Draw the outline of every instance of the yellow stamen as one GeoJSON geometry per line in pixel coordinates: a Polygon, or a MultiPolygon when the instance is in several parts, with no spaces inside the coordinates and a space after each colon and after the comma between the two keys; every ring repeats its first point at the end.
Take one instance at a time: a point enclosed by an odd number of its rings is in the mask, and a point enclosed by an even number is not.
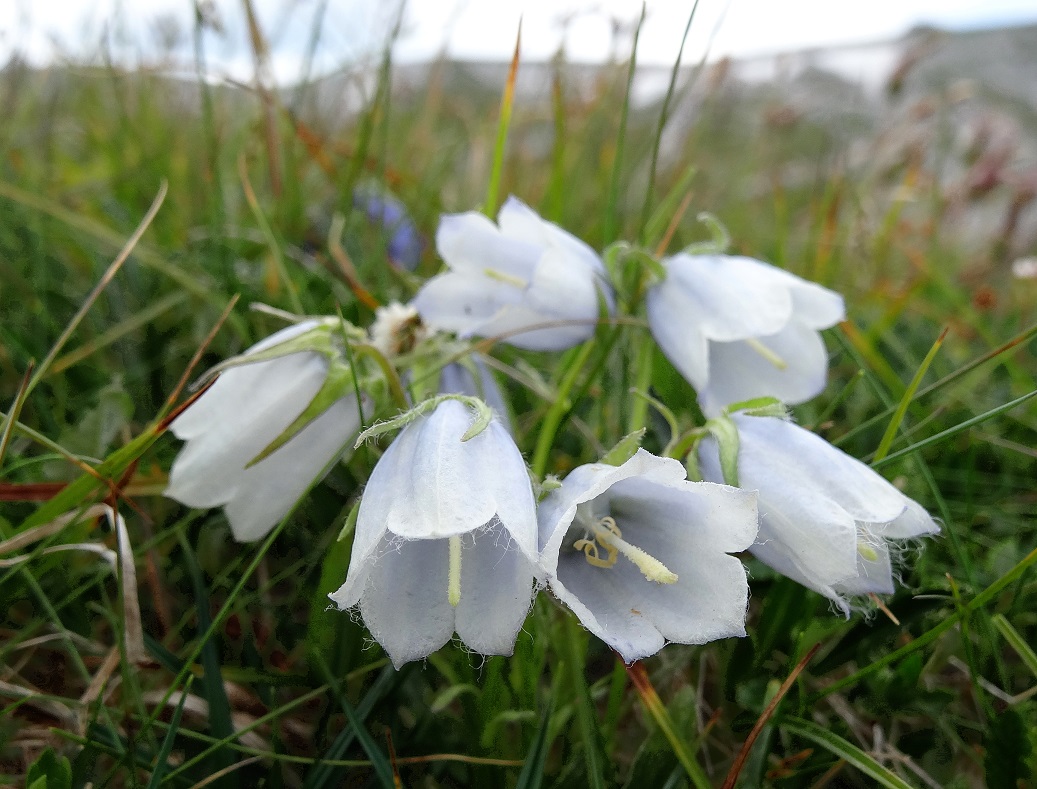
{"type": "Polygon", "coordinates": [[[449,550],[448,593],[448,599],[451,605],[455,607],[459,604],[461,591],[461,552],[462,544],[460,536],[453,536],[448,539],[449,550]]]}
{"type": "Polygon", "coordinates": [[[526,288],[529,284],[525,279],[490,268],[483,268],[483,274],[487,277],[518,288],[526,288]]]}
{"type": "Polygon", "coordinates": [[[777,369],[782,370],[787,369],[788,365],[786,361],[760,341],[754,338],[747,338],[745,341],[749,347],[760,355],[777,369]]]}
{"type": "Polygon", "coordinates": [[[622,539],[622,534],[614,518],[606,516],[595,523],[589,525],[594,538],[577,540],[574,544],[574,548],[584,551],[587,561],[593,566],[606,568],[611,567],[616,563],[618,553],[622,555],[638,567],[647,580],[663,584],[672,584],[678,580],[678,576],[667,568],[663,563],[640,548],[629,543],[622,539]],[[604,548],[608,555],[607,559],[601,559],[598,554],[598,545],[604,548]]]}

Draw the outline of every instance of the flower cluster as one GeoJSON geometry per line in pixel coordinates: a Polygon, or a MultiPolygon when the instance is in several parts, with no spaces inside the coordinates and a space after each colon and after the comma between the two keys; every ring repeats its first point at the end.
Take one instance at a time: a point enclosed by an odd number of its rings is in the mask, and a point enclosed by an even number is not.
{"type": "MultiPolygon", "coordinates": [[[[749,594],[746,568],[737,554],[746,552],[777,572],[825,596],[846,616],[863,596],[894,593],[899,542],[940,531],[923,508],[867,467],[789,420],[783,405],[805,402],[825,389],[828,359],[820,332],[846,318],[840,295],[760,261],[699,247],[657,261],[639,250],[621,263],[646,259],[631,293],[615,293],[621,277],[590,247],[511,197],[500,210],[497,223],[474,211],[441,218],[435,247],[448,269],[420,286],[410,304],[381,307],[367,332],[336,318],[308,319],[271,337],[217,368],[218,379],[170,425],[186,443],[172,467],[167,495],[193,507],[223,507],[237,540],[258,540],[283,521],[304,492],[357,443],[398,430],[371,471],[357,511],[350,564],[342,586],[329,597],[340,609],[355,609],[396,666],[428,656],[456,637],[480,654],[510,655],[537,592],[545,587],[594,634],[630,663],[654,654],[667,643],[699,644],[745,633],[749,594]],[[493,341],[532,351],[560,351],[590,340],[601,327],[644,326],[643,321],[617,321],[620,303],[636,318],[642,315],[666,358],[695,390],[707,424],[671,439],[662,457],[639,448],[639,433],[628,436],[598,462],[577,466],[563,479],[539,479],[526,467],[508,400],[493,377],[493,341]]],[[[394,203],[392,225],[405,225],[403,209],[394,203]]],[[[387,210],[374,218],[389,224],[387,210]]]]}

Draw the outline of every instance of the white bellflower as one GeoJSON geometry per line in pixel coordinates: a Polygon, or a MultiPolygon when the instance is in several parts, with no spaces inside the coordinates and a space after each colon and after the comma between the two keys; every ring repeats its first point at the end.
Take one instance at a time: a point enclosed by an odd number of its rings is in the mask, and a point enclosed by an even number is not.
{"type": "Polygon", "coordinates": [[[410,421],[384,453],[373,470],[360,504],[350,565],[344,585],[329,596],[342,610],[357,606],[366,625],[397,668],[410,661],[424,658],[447,643],[455,632],[473,652],[510,656],[519,630],[530,607],[537,570],[535,501],[525,463],[509,434],[494,417],[482,431],[468,438],[474,420],[470,411],[456,399],[444,399],[433,410],[410,421]]]}
{"type": "Polygon", "coordinates": [[[841,295],[760,261],[738,256],[681,254],[662,260],[666,277],[649,289],[645,300],[651,332],[670,362],[696,390],[705,414],[714,416],[726,405],[759,397],[771,396],[790,404],[802,403],[822,392],[827,378],[828,357],[818,330],[831,327],[846,317],[841,295]]]}
{"type": "Polygon", "coordinates": [[[589,246],[542,217],[516,198],[510,197],[500,209],[497,226],[477,211],[443,216],[436,237],[437,249],[450,270],[435,277],[423,286],[412,302],[427,325],[435,329],[454,332],[461,336],[502,337],[503,341],[524,349],[560,351],[592,337],[601,299],[612,309],[613,297],[602,260],[589,246]]]}
{"type": "Polygon", "coordinates": [[[686,481],[685,469],[677,460],[660,458],[640,450],[620,467],[597,463],[578,467],[541,502],[538,513],[543,566],[553,593],[576,614],[584,626],[631,662],[652,655],[668,642],[699,644],[726,637],[745,635],[744,622],[748,597],[746,573],[741,561],[728,554],[744,550],[753,543],[757,530],[756,495],[722,485],[686,481]]]}
{"type": "MultiPolygon", "coordinates": [[[[759,492],[760,531],[751,553],[774,570],[831,599],[847,615],[851,608],[846,598],[874,593],[889,594],[895,592],[891,546],[895,555],[895,541],[938,533],[940,527],[918,503],[906,496],[871,469],[809,431],[778,418],[734,414],[739,440],[737,468],[739,486],[759,492]]],[[[723,480],[715,439],[704,440],[699,451],[700,468],[706,480],[723,480]]]]}

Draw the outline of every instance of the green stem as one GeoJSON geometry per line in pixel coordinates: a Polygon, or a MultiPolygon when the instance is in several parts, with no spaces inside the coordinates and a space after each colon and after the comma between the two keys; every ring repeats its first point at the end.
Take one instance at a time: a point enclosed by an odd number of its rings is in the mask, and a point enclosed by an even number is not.
{"type": "Polygon", "coordinates": [[[531,468],[536,478],[542,478],[546,470],[549,454],[559,427],[565,415],[569,412],[570,406],[569,395],[595,344],[595,339],[590,339],[580,348],[565,374],[559,386],[556,397],[545,417],[538,436],[531,468]]]}

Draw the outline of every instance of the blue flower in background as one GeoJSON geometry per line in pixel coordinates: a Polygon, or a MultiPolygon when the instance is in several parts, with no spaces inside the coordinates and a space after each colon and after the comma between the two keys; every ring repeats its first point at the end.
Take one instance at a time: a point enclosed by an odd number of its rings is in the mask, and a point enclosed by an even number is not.
{"type": "Polygon", "coordinates": [[[387,255],[393,263],[408,270],[414,270],[419,262],[422,248],[422,240],[414,223],[410,218],[403,203],[388,193],[371,186],[362,186],[353,191],[353,203],[356,208],[363,210],[369,221],[383,227],[387,241],[387,255]]]}

